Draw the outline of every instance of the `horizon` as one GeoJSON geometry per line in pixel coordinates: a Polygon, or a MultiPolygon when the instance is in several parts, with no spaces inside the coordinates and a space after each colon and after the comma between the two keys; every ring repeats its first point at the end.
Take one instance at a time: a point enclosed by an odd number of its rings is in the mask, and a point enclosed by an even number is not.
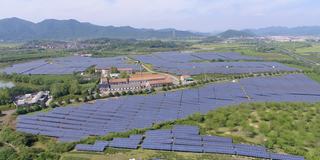
{"type": "Polygon", "coordinates": [[[43,2],[39,0],[13,0],[9,1],[1,0],[0,15],[0,19],[16,17],[36,23],[40,22],[46,19],[54,19],[61,20],[74,19],[81,22],[87,22],[101,26],[130,26],[136,28],[142,28],[159,29],[174,28],[180,30],[209,33],[231,29],[239,30],[246,29],[253,29],[277,26],[285,27],[314,26],[319,26],[318,18],[320,14],[319,8],[320,2],[316,2],[309,0],[239,0],[230,0],[226,1],[218,0],[211,1],[207,0],[202,0],[198,1],[194,0],[185,1],[181,0],[155,0],[151,1],[143,0],[132,1],[124,0],[91,0],[93,1],[80,0],[76,1],[72,0],[65,1],[61,0],[43,2]]]}
{"type": "Polygon", "coordinates": [[[211,34],[215,33],[219,33],[231,30],[241,31],[249,29],[250,30],[260,29],[269,28],[285,28],[292,29],[290,28],[308,27],[320,27],[320,25],[310,25],[294,26],[288,27],[290,26],[265,26],[257,28],[248,28],[238,29],[230,28],[226,28],[222,30],[217,30],[209,32],[196,31],[192,30],[187,30],[179,29],[172,27],[169,26],[165,28],[151,28],[141,27],[141,28],[128,25],[117,26],[115,25],[110,24],[108,25],[102,25],[96,24],[89,22],[85,21],[81,21],[73,18],[69,19],[59,19],[49,18],[41,20],[36,22],[31,20],[25,19],[18,17],[6,17],[8,18],[4,18],[0,19],[1,20],[10,19],[14,19],[14,18],[30,22],[37,24],[47,20],[54,20],[63,21],[74,20],[81,23],[88,23],[92,25],[100,26],[105,27],[111,26],[116,27],[132,27],[138,29],[144,29],[159,30],[170,29],[174,29],[182,31],[196,32],[203,33],[211,33],[211,34]]]}

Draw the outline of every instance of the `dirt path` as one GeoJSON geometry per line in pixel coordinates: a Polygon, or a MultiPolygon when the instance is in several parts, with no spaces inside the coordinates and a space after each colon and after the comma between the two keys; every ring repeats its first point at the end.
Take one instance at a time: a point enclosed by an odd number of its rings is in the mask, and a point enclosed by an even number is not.
{"type": "Polygon", "coordinates": [[[2,115],[3,114],[0,118],[0,122],[4,125],[8,125],[13,124],[12,119],[13,118],[11,118],[14,113],[15,113],[16,109],[12,109],[14,110],[2,111],[2,115]]]}

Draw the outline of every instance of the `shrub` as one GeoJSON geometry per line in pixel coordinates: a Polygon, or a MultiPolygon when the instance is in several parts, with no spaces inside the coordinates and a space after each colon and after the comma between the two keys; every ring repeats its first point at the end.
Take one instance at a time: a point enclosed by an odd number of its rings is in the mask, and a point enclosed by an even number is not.
{"type": "Polygon", "coordinates": [[[115,92],[114,95],[114,96],[118,97],[121,96],[119,92],[115,92]]]}
{"type": "Polygon", "coordinates": [[[114,95],[111,91],[108,95],[110,97],[114,97],[114,95]]]}
{"type": "Polygon", "coordinates": [[[133,93],[130,89],[127,94],[129,95],[133,95],[133,93]]]}

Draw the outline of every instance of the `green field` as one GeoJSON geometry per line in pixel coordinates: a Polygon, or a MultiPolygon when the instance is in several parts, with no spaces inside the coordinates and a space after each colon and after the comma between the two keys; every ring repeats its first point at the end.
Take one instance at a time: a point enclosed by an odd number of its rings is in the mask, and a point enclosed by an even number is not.
{"type": "Polygon", "coordinates": [[[295,52],[300,55],[308,59],[310,59],[320,63],[320,44],[313,44],[312,46],[301,48],[296,49],[296,51],[295,52]]]}

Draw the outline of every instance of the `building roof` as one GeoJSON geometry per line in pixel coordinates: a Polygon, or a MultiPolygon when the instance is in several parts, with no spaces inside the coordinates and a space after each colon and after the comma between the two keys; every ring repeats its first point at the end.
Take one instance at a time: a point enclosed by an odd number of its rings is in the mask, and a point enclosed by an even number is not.
{"type": "Polygon", "coordinates": [[[121,78],[117,79],[111,79],[110,78],[109,83],[126,83],[127,81],[127,79],[125,78],[121,78]]]}
{"type": "Polygon", "coordinates": [[[110,85],[110,89],[115,89],[126,88],[130,88],[141,87],[141,84],[134,83],[130,83],[128,84],[124,84],[114,85],[110,85]]]}
{"type": "Polygon", "coordinates": [[[160,80],[150,81],[149,84],[152,85],[165,84],[170,84],[174,82],[169,78],[165,78],[167,79],[160,80]]]}
{"type": "Polygon", "coordinates": [[[118,71],[133,71],[133,68],[117,68],[118,71]]]}
{"type": "MultiPolygon", "coordinates": [[[[133,68],[117,68],[118,71],[133,71],[133,68]]],[[[98,70],[109,70],[112,68],[110,67],[107,67],[103,68],[95,68],[98,70]]]]}
{"type": "Polygon", "coordinates": [[[129,80],[132,81],[148,81],[157,80],[166,79],[167,77],[167,76],[159,74],[143,73],[138,73],[133,75],[132,75],[129,80]]]}

